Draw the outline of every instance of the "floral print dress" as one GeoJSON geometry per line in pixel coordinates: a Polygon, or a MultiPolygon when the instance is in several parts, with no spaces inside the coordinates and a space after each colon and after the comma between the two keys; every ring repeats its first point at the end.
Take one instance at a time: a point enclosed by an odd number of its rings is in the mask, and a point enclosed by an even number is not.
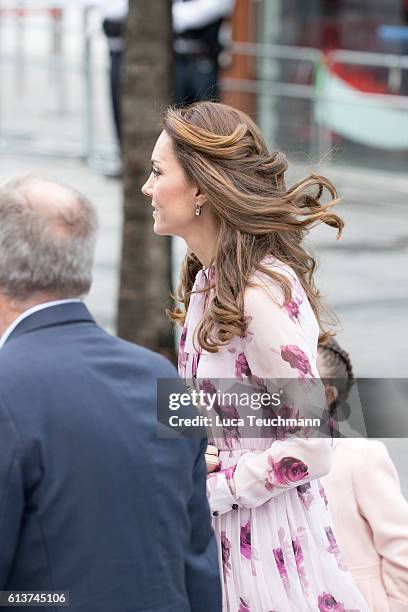
{"type": "MultiPolygon", "coordinates": [[[[368,612],[368,608],[347,570],[334,537],[323,488],[317,479],[329,471],[331,464],[331,440],[320,438],[309,439],[297,438],[281,439],[260,437],[240,438],[239,431],[226,428],[225,437],[210,439],[219,449],[220,470],[209,475],[207,481],[208,497],[219,548],[219,556],[223,580],[223,612],[368,612]]],[[[318,377],[316,363],[318,324],[302,287],[292,269],[269,256],[262,263],[288,278],[292,287],[292,300],[282,308],[283,298],[281,290],[268,276],[257,272],[252,280],[257,286],[247,286],[244,301],[247,328],[245,338],[235,338],[215,354],[198,349],[193,334],[214,291],[196,292],[214,284],[214,269],[203,269],[197,274],[180,343],[179,356],[179,373],[185,379],[211,389],[213,379],[237,379],[260,385],[268,379],[297,377],[307,385],[318,377]]],[[[235,406],[227,406],[227,412],[236,413],[235,406]]]]}

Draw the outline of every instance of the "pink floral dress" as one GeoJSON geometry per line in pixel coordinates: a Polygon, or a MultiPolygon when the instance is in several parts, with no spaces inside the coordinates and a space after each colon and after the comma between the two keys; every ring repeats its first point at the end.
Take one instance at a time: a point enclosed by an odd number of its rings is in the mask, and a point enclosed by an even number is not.
{"type": "MultiPolygon", "coordinates": [[[[317,479],[329,471],[331,464],[331,440],[321,438],[307,439],[300,438],[276,439],[261,437],[241,438],[238,431],[226,430],[224,438],[214,438],[213,443],[219,448],[220,470],[209,475],[207,482],[208,496],[218,543],[223,582],[223,612],[370,612],[345,566],[334,537],[323,488],[317,479]]],[[[257,384],[268,379],[297,377],[309,385],[317,376],[316,361],[318,324],[302,287],[292,269],[269,256],[263,263],[289,278],[293,289],[291,302],[284,307],[281,290],[269,277],[258,273],[253,278],[257,286],[247,288],[244,301],[247,330],[244,338],[235,338],[217,353],[209,353],[199,349],[193,335],[213,292],[193,293],[180,342],[179,359],[179,373],[185,379],[211,388],[211,380],[223,378],[244,380],[257,384]]],[[[193,290],[201,289],[214,282],[214,270],[202,269],[197,275],[193,290]]],[[[228,406],[226,411],[235,412],[235,406],[228,406]]]]}

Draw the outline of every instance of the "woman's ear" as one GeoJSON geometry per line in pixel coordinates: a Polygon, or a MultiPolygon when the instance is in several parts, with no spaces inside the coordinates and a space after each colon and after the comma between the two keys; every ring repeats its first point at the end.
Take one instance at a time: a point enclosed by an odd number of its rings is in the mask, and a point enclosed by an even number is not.
{"type": "Polygon", "coordinates": [[[200,207],[204,205],[207,201],[207,196],[203,193],[202,192],[199,187],[197,187],[195,195],[195,199],[196,205],[200,206],[200,207]]]}
{"type": "Polygon", "coordinates": [[[338,392],[337,388],[332,385],[327,384],[326,386],[325,384],[325,393],[327,405],[329,407],[335,402],[338,396],[338,392]]]}

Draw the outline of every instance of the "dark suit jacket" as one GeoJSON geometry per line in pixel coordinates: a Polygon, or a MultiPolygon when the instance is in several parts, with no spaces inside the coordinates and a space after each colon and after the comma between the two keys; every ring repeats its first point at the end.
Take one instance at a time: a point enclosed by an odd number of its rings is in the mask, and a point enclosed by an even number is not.
{"type": "Polygon", "coordinates": [[[156,378],[177,378],[176,370],[161,356],[109,335],[97,325],[83,304],[71,303],[51,307],[30,315],[17,326],[0,352],[0,590],[69,590],[71,612],[216,612],[221,610],[217,552],[205,492],[204,439],[185,438],[161,439],[156,436],[156,378]]]}

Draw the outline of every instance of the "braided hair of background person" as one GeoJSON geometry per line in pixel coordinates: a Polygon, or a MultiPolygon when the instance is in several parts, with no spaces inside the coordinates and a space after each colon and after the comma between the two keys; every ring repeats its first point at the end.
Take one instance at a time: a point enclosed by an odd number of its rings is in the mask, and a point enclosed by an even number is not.
{"type": "Polygon", "coordinates": [[[319,350],[322,354],[326,371],[326,378],[325,382],[333,385],[337,390],[338,394],[336,400],[330,405],[330,414],[333,415],[341,404],[345,404],[351,388],[355,381],[351,361],[348,353],[344,349],[343,350],[333,337],[324,343],[319,345],[319,350]]]}

